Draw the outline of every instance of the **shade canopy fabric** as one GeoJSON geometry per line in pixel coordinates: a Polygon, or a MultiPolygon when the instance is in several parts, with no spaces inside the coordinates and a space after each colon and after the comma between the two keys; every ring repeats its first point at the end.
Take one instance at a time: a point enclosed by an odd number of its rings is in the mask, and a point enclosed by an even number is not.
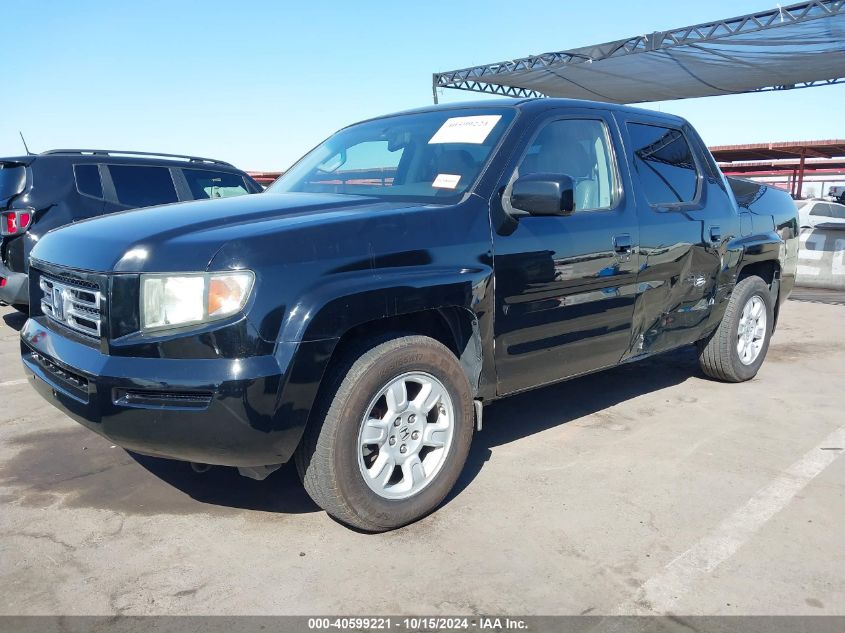
{"type": "Polygon", "coordinates": [[[759,13],[586,47],[435,74],[433,80],[435,102],[438,88],[450,88],[518,97],[533,96],[566,97],[620,103],[638,103],[769,90],[779,90],[845,81],[845,0],[815,0],[759,13]]]}

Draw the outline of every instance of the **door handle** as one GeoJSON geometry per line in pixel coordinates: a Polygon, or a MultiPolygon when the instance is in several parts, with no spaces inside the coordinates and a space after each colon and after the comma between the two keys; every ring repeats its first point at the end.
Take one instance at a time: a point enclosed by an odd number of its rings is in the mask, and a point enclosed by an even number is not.
{"type": "Polygon", "coordinates": [[[621,234],[613,237],[613,244],[615,253],[621,262],[629,262],[632,252],[632,242],[629,234],[621,234]]]}
{"type": "Polygon", "coordinates": [[[624,254],[625,253],[630,254],[632,250],[632,244],[631,240],[630,235],[626,234],[614,236],[613,241],[614,249],[616,253],[624,254]]]}
{"type": "Polygon", "coordinates": [[[721,230],[719,226],[710,226],[710,239],[712,243],[717,243],[721,242],[721,230]]]}

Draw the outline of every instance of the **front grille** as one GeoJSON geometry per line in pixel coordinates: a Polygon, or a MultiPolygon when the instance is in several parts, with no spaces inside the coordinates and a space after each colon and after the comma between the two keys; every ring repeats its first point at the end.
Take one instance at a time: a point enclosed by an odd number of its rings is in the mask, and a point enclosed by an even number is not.
{"type": "Polygon", "coordinates": [[[41,305],[42,312],[50,319],[75,331],[91,337],[99,338],[102,333],[102,295],[98,286],[94,283],[75,280],[69,280],[42,275],[39,281],[39,286],[42,292],[41,305]]]}

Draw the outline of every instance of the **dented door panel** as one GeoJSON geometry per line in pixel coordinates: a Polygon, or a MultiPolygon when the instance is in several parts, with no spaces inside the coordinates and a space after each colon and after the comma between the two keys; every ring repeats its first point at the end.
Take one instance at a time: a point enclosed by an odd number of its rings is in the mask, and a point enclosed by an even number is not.
{"type": "Polygon", "coordinates": [[[708,164],[700,149],[698,139],[691,130],[651,121],[658,129],[673,133],[675,137],[659,138],[648,147],[638,146],[638,140],[628,133],[628,123],[644,125],[639,118],[617,114],[627,139],[628,158],[635,184],[640,241],[640,265],[638,281],[641,292],[635,307],[631,344],[623,359],[669,350],[705,336],[720,317],[733,282],[730,272],[741,250],[735,243],[740,234],[740,220],[722,175],[708,164]],[[671,147],[672,143],[686,145],[689,153],[685,163],[687,180],[695,179],[694,195],[691,189],[685,198],[674,203],[655,202],[649,198],[649,180],[657,173],[658,187],[664,184],[673,192],[670,181],[649,164],[672,160],[673,154],[667,150],[665,159],[659,155],[663,147],[671,147]],[[636,152],[652,152],[648,161],[636,152]]]}

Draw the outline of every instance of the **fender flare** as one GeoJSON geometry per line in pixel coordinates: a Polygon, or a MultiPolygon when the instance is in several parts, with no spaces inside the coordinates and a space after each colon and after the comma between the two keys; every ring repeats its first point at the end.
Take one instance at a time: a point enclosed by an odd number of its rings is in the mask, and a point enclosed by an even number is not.
{"type": "Polygon", "coordinates": [[[427,267],[423,269],[403,270],[380,275],[353,273],[336,275],[301,295],[284,316],[278,338],[279,342],[293,342],[338,339],[353,328],[368,322],[430,310],[449,308],[463,308],[474,316],[486,308],[485,303],[492,300],[492,268],[486,267],[452,269],[427,267]]]}

